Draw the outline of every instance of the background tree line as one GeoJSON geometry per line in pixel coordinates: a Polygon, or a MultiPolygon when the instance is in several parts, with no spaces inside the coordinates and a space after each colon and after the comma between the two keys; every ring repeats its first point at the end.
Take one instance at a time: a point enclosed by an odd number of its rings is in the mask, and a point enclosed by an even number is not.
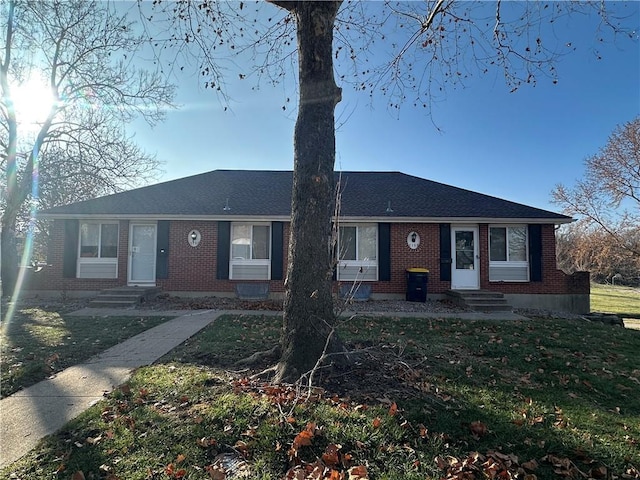
{"type": "MultiPolygon", "coordinates": [[[[589,271],[593,282],[620,284],[632,286],[640,286],[640,257],[634,255],[630,252],[611,240],[610,236],[602,229],[589,228],[580,222],[561,228],[556,236],[557,242],[557,257],[558,267],[569,274],[578,271],[589,271]]],[[[640,231],[628,232],[628,241],[640,242],[640,231]]]]}
{"type": "Polygon", "coordinates": [[[580,270],[590,271],[592,280],[601,283],[606,282],[640,286],[640,116],[616,128],[599,152],[585,160],[585,174],[571,189],[559,184],[552,193],[553,201],[564,208],[564,212],[577,218],[577,222],[561,229],[557,237],[557,256],[559,268],[568,272],[580,270]]]}

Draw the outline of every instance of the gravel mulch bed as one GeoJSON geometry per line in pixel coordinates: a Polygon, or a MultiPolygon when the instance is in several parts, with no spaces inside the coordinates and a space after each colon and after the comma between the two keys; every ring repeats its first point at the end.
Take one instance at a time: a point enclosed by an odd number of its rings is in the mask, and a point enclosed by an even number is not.
{"type": "MultiPolygon", "coordinates": [[[[269,300],[259,301],[250,301],[225,297],[199,297],[195,298],[172,296],[165,294],[141,305],[142,308],[165,310],[186,310],[205,309],[228,310],[266,310],[277,311],[282,310],[282,302],[269,300]]],[[[441,313],[456,313],[471,311],[447,301],[408,302],[400,300],[396,301],[386,300],[371,300],[361,302],[351,302],[346,305],[338,305],[339,310],[362,312],[418,312],[441,313]]]]}
{"type": "MultiPolygon", "coordinates": [[[[269,300],[261,301],[250,301],[227,297],[182,297],[162,294],[155,299],[141,304],[138,309],[167,310],[197,310],[201,309],[212,310],[257,310],[280,311],[282,307],[282,302],[269,300]]],[[[472,310],[458,306],[449,301],[408,302],[401,300],[371,300],[367,301],[353,301],[340,310],[362,313],[371,312],[391,312],[460,313],[473,311],[472,310]]],[[[62,313],[79,310],[88,306],[91,298],[48,298],[29,297],[19,299],[18,308],[40,307],[55,310],[62,313]]],[[[584,319],[584,316],[563,312],[540,309],[520,309],[514,309],[515,313],[531,318],[566,319],[584,319]]],[[[8,304],[4,298],[1,307],[2,316],[7,312],[8,304]]]]}

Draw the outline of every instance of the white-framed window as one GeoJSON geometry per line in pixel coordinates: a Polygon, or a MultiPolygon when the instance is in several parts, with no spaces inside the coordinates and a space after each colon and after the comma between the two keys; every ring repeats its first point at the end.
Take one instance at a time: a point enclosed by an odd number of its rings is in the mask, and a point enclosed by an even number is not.
{"type": "Polygon", "coordinates": [[[238,223],[234,222],[231,226],[230,279],[241,280],[268,280],[270,276],[271,240],[271,228],[269,223],[238,223]]]}
{"type": "Polygon", "coordinates": [[[338,233],[338,258],[337,279],[345,281],[376,281],[378,277],[378,261],[377,257],[378,247],[378,229],[377,224],[348,224],[339,226],[338,233]]]}
{"type": "Polygon", "coordinates": [[[515,225],[503,226],[498,225],[489,227],[489,281],[517,281],[524,282],[529,281],[528,240],[528,229],[526,225],[515,225]]]}
{"type": "Polygon", "coordinates": [[[79,232],[79,244],[78,253],[79,259],[77,269],[77,274],[78,278],[117,278],[117,265],[119,230],[119,226],[117,222],[107,222],[81,221],[79,232]]]}

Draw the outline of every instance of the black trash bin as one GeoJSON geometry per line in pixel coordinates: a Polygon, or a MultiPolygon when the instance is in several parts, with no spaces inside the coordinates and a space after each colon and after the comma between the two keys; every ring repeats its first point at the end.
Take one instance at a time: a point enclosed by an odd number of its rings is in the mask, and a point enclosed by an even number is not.
{"type": "Polygon", "coordinates": [[[422,268],[411,268],[406,270],[407,282],[406,301],[419,302],[426,302],[427,296],[428,273],[429,273],[428,269],[422,268]]]}

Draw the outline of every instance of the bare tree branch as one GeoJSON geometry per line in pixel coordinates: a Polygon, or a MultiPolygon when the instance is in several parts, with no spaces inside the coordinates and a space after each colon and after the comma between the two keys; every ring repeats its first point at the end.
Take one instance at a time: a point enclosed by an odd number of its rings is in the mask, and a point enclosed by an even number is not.
{"type": "Polygon", "coordinates": [[[151,72],[133,63],[138,51],[145,45],[147,38],[135,33],[132,22],[116,12],[112,3],[88,3],[81,0],[30,2],[11,1],[0,14],[0,24],[5,42],[0,61],[0,107],[4,113],[0,135],[2,175],[0,185],[7,190],[2,199],[2,277],[5,294],[11,294],[17,268],[14,236],[17,230],[34,221],[26,203],[36,201],[40,207],[52,207],[54,202],[71,199],[78,200],[138,185],[156,176],[158,160],[135,147],[123,126],[138,116],[152,125],[163,119],[166,109],[173,107],[174,87],[157,72],[151,72]],[[31,134],[18,127],[20,119],[15,109],[12,88],[28,78],[44,78],[53,100],[46,117],[37,124],[37,129],[31,134]],[[33,182],[38,171],[39,183],[33,182]]]}
{"type": "Polygon", "coordinates": [[[588,226],[595,225],[617,244],[640,258],[640,245],[635,241],[630,241],[639,228],[640,222],[640,116],[622,126],[618,126],[609,138],[607,144],[596,154],[585,160],[586,172],[584,178],[578,181],[573,189],[558,184],[552,194],[553,201],[562,207],[567,214],[577,216],[588,226]]]}

